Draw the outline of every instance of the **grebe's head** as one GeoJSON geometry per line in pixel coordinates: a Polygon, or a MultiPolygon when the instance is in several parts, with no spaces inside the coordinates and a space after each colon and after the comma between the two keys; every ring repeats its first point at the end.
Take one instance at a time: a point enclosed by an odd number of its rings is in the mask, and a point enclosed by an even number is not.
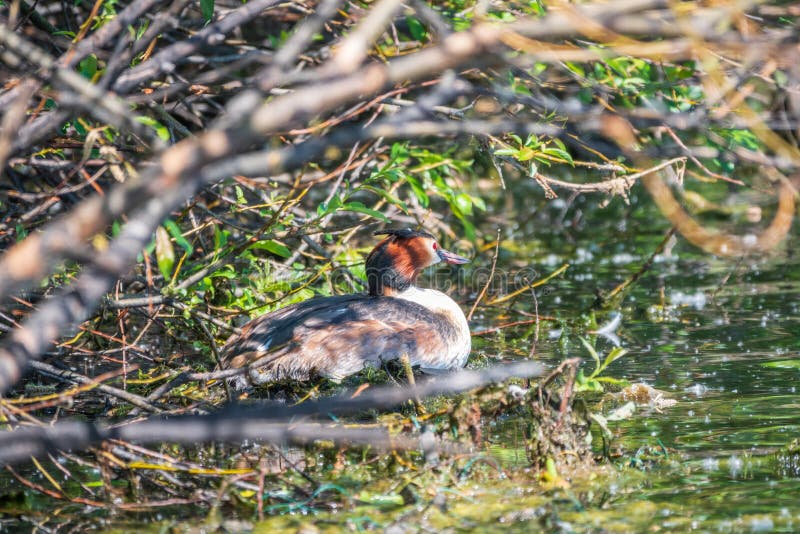
{"type": "Polygon", "coordinates": [[[374,235],[387,235],[366,257],[366,272],[370,295],[391,295],[409,288],[414,283],[423,269],[441,261],[451,264],[463,264],[471,261],[441,248],[434,237],[425,231],[406,229],[392,229],[377,231],[374,235]]]}

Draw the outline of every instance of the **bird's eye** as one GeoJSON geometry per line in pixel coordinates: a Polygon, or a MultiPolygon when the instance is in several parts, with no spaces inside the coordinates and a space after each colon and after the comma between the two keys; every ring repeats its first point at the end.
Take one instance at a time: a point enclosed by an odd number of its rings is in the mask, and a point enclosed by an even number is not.
{"type": "Polygon", "coordinates": [[[435,252],[438,248],[438,244],[435,242],[433,242],[432,247],[435,252]]]}

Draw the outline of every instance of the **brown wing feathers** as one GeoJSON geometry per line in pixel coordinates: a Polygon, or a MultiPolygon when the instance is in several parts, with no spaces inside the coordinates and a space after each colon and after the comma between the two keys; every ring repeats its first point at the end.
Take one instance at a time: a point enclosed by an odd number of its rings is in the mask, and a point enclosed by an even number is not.
{"type": "MultiPolygon", "coordinates": [[[[418,356],[422,354],[436,354],[446,349],[450,330],[444,319],[415,303],[386,297],[367,297],[360,294],[316,299],[293,305],[261,317],[248,324],[242,334],[231,338],[225,346],[223,358],[227,367],[252,366],[248,373],[250,382],[258,384],[285,378],[306,379],[316,374],[337,380],[357,372],[367,365],[377,365],[381,362],[399,358],[404,354],[408,355],[412,364],[419,363],[418,356]]],[[[240,380],[237,385],[244,385],[240,380]]]]}

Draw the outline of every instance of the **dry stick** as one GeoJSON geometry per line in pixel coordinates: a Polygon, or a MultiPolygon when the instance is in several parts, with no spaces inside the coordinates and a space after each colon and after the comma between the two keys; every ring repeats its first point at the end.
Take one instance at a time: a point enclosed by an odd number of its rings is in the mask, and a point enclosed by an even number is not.
{"type": "Polygon", "coordinates": [[[18,96],[5,110],[0,127],[0,173],[5,166],[7,158],[11,152],[12,140],[21,125],[22,125],[26,118],[27,105],[37,88],[35,81],[29,79],[24,81],[20,85],[20,90],[18,96]]]}
{"type": "Polygon", "coordinates": [[[383,32],[403,3],[403,0],[380,0],[373,4],[367,15],[357,26],[336,48],[332,58],[325,68],[335,75],[353,72],[366,58],[369,50],[373,43],[383,32]]]}
{"type": "MultiPolygon", "coordinates": [[[[685,162],[688,157],[680,156],[660,163],[638,172],[623,176],[597,182],[585,183],[580,183],[568,182],[552,178],[537,172],[535,178],[544,187],[554,186],[558,188],[580,193],[595,193],[618,194],[623,193],[631,188],[636,181],[649,174],[657,172],[678,163],[685,162]]],[[[524,165],[517,161],[509,158],[503,158],[503,160],[511,164],[524,173],[530,172],[524,165]]]]}
{"type": "MultiPolygon", "coordinates": [[[[118,369],[92,378],[90,382],[80,385],[68,390],[64,390],[35,397],[25,397],[17,399],[2,401],[10,404],[22,406],[24,411],[30,412],[54,406],[73,398],[79,394],[94,389],[104,381],[117,376],[121,375],[121,370],[118,369]]],[[[137,365],[134,369],[138,369],[137,365]]]]}
{"type": "MultiPolygon", "coordinates": [[[[50,490],[23,477],[17,473],[8,464],[6,468],[20,483],[34,490],[56,499],[98,508],[107,508],[111,506],[108,503],[96,501],[80,497],[72,497],[59,491],[50,490]]],[[[195,504],[198,499],[176,499],[178,498],[159,501],[151,501],[124,503],[114,504],[113,507],[121,510],[138,511],[142,511],[157,507],[175,506],[185,504],[195,504]]]]}
{"type": "Polygon", "coordinates": [[[263,416],[275,419],[296,417],[300,415],[314,415],[330,413],[339,414],[351,414],[367,409],[388,409],[404,403],[417,397],[421,399],[432,396],[453,394],[467,391],[514,377],[529,378],[541,376],[546,368],[538,362],[523,361],[510,364],[499,365],[479,370],[464,370],[431,378],[425,382],[414,387],[398,388],[391,386],[370,388],[353,399],[348,394],[305,402],[299,405],[288,407],[284,404],[276,403],[258,403],[252,406],[228,408],[232,417],[236,417],[250,410],[263,416]]]}
{"type": "Polygon", "coordinates": [[[533,299],[534,305],[534,325],[535,323],[534,337],[529,353],[529,358],[533,358],[535,354],[537,346],[539,339],[540,327],[539,304],[535,288],[531,288],[530,291],[533,299]]]}
{"type": "Polygon", "coordinates": [[[6,465],[6,470],[23,485],[43,494],[59,500],[64,500],[89,506],[102,508],[106,506],[104,503],[83,498],[77,497],[73,498],[68,496],[61,491],[51,490],[46,488],[23,477],[10,467],[10,465],[6,465]]]}
{"type": "Polygon", "coordinates": [[[313,14],[309,15],[298,25],[284,45],[277,51],[274,57],[273,64],[266,67],[255,75],[257,85],[261,91],[265,93],[281,83],[286,83],[281,78],[290,69],[291,65],[313,40],[314,36],[323,27],[324,23],[335,16],[343,0],[323,0],[319,4],[313,14]]]}
{"type": "Polygon", "coordinates": [[[354,399],[345,394],[336,397],[307,402],[296,406],[274,403],[261,403],[251,406],[232,406],[216,414],[196,416],[175,416],[168,419],[154,418],[117,427],[108,427],[95,422],[62,422],[46,427],[19,427],[12,431],[0,432],[0,464],[17,463],[59,449],[81,450],[102,440],[117,439],[142,443],[172,442],[194,444],[207,441],[237,441],[252,439],[275,444],[307,444],[320,440],[331,440],[338,444],[364,444],[383,449],[419,447],[419,440],[402,437],[391,437],[384,428],[356,428],[295,422],[294,418],[301,415],[350,414],[370,409],[386,409],[402,404],[416,397],[426,397],[464,392],[515,377],[527,378],[541,376],[546,368],[537,362],[519,362],[475,371],[461,371],[414,387],[398,388],[389,386],[370,389],[354,399]]]}
{"type": "Polygon", "coordinates": [[[78,42],[73,49],[66,52],[59,60],[59,67],[72,67],[90,54],[95,52],[123,32],[141,16],[146,13],[153,12],[155,7],[163,0],[134,0],[91,35],[78,42]]]}
{"type": "Polygon", "coordinates": [[[611,300],[618,294],[634,283],[645,273],[651,268],[656,256],[662,252],[676,231],[676,227],[671,227],[667,232],[665,236],[653,252],[637,272],[632,275],[617,286],[607,295],[600,297],[601,302],[611,300]]]}
{"type": "Polygon", "coordinates": [[[472,337],[487,335],[501,330],[507,328],[530,325],[542,321],[556,321],[557,319],[551,316],[541,316],[541,315],[536,318],[532,319],[515,321],[506,323],[482,330],[476,331],[472,333],[472,337]]]}
{"type": "Polygon", "coordinates": [[[429,25],[440,38],[452,34],[452,29],[449,23],[435,10],[424,1],[422,0],[412,0],[412,4],[415,11],[418,16],[429,25]]]}
{"type": "Polygon", "coordinates": [[[253,0],[229,13],[223,18],[207,26],[202,30],[187,40],[176,42],[154,55],[149,59],[133,68],[128,72],[119,76],[112,86],[112,90],[118,93],[126,93],[138,85],[162,73],[167,69],[176,65],[179,61],[198,50],[203,46],[216,45],[224,41],[225,35],[238,28],[246,22],[256,17],[263,11],[281,4],[283,0],[253,0]]]}
{"type": "Polygon", "coordinates": [[[127,105],[113,95],[99,89],[78,73],[66,68],[58,68],[55,60],[42,50],[24,39],[4,26],[0,24],[0,42],[4,45],[6,52],[16,55],[19,59],[43,69],[45,77],[51,76],[55,85],[61,88],[61,101],[77,106],[94,116],[100,122],[110,124],[121,130],[134,132],[138,136],[148,140],[156,146],[163,144],[153,130],[138,122],[131,113],[127,105]]]}
{"type": "Polygon", "coordinates": [[[63,382],[91,385],[96,385],[96,389],[110,395],[121,399],[133,405],[153,413],[161,413],[162,410],[149,402],[141,396],[110,386],[103,384],[99,384],[94,380],[90,378],[71,371],[58,368],[43,362],[34,361],[29,364],[36,371],[49,376],[63,382]]]}
{"type": "Polygon", "coordinates": [[[471,321],[473,315],[478,305],[485,295],[494,277],[499,251],[501,233],[501,229],[497,228],[497,233],[495,249],[493,254],[491,268],[489,278],[476,299],[467,316],[467,320],[471,321]]]}
{"type": "Polygon", "coordinates": [[[660,163],[652,166],[642,171],[604,181],[585,184],[572,183],[554,179],[538,173],[536,177],[551,185],[573,191],[585,193],[590,192],[600,192],[610,194],[617,193],[628,190],[632,187],[636,180],[641,178],[649,174],[655,173],[671,166],[676,163],[685,162],[687,157],[680,156],[660,163]]]}
{"type": "Polygon", "coordinates": [[[569,268],[569,264],[564,264],[544,278],[540,279],[528,284],[523,287],[503,296],[492,299],[488,304],[493,305],[500,304],[514,298],[527,291],[548,283],[552,279],[560,275],[569,268]]]}
{"type": "Polygon", "coordinates": [[[11,149],[11,155],[16,154],[23,150],[28,149],[42,139],[50,135],[52,131],[64,124],[64,123],[70,115],[66,110],[57,109],[36,117],[36,118],[25,124],[16,132],[11,149]]]}
{"type": "Polygon", "coordinates": [[[567,381],[561,393],[561,401],[559,413],[559,419],[555,428],[559,428],[564,421],[564,417],[570,404],[574,385],[577,374],[577,363],[569,366],[569,374],[567,378],[567,381]]]}
{"type": "Polygon", "coordinates": [[[99,80],[98,85],[104,87],[108,87],[118,74],[122,65],[130,65],[132,59],[146,48],[149,44],[154,42],[170,26],[177,27],[179,14],[192,0],[174,0],[166,13],[161,12],[151,21],[144,34],[123,51],[110,59],[107,64],[103,77],[99,80]]]}
{"type": "Polygon", "coordinates": [[[542,380],[538,384],[536,389],[539,403],[541,406],[545,406],[545,400],[543,394],[546,390],[548,395],[547,402],[549,404],[551,392],[548,387],[555,379],[563,374],[565,368],[570,367],[576,370],[582,359],[577,357],[575,358],[570,358],[561,362],[558,367],[554,370],[542,380]]]}
{"type": "MultiPolygon", "coordinates": [[[[199,325],[208,339],[214,358],[219,369],[222,369],[222,361],[221,356],[213,335],[204,322],[198,321],[199,325]]],[[[233,398],[229,382],[224,380],[224,387],[227,401],[230,402],[233,398]]]]}
{"type": "MultiPolygon", "coordinates": [[[[93,34],[77,43],[74,47],[62,55],[58,61],[58,67],[70,68],[90,54],[98,50],[113,38],[117,36],[143,14],[149,11],[162,0],[134,0],[112,18],[106,22],[93,34]]],[[[18,86],[0,96],[0,110],[4,108],[17,97],[21,88],[18,86]]],[[[36,81],[36,89],[41,88],[41,82],[36,81]]]]}
{"type": "MultiPolygon", "coordinates": [[[[341,171],[335,183],[330,187],[327,195],[322,204],[327,205],[337,193],[347,173],[347,169],[359,152],[361,142],[356,142],[352,147],[345,163],[341,166],[341,171]]],[[[309,241],[304,239],[300,245],[289,258],[284,261],[284,265],[290,266],[294,264],[300,256],[309,245],[309,241]]],[[[318,222],[319,226],[324,228],[328,222],[333,217],[333,213],[328,213],[321,218],[318,222]]],[[[315,246],[319,244],[312,241],[315,246]]],[[[323,242],[322,237],[319,242],[323,242]]]]}
{"type": "Polygon", "coordinates": [[[746,184],[740,180],[734,179],[712,171],[705,166],[698,158],[692,155],[692,152],[684,143],[671,127],[667,126],[663,126],[655,131],[663,131],[667,133],[679,147],[683,149],[689,159],[698,167],[709,176],[724,181],[736,184],[744,187],[746,184]]]}

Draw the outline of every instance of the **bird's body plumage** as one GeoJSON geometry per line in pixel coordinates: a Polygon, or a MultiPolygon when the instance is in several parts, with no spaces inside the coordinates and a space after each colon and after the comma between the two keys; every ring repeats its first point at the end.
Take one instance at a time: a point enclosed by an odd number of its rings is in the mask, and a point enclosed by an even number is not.
{"type": "MultiPolygon", "coordinates": [[[[438,372],[464,366],[471,344],[469,327],[462,311],[452,299],[439,291],[417,288],[413,284],[420,269],[438,261],[429,254],[425,260],[403,260],[401,246],[411,250],[413,259],[424,253],[420,246],[411,247],[390,237],[381,242],[367,258],[368,277],[372,268],[377,278],[370,279],[371,295],[363,294],[321,297],[294,304],[259,317],[246,324],[241,333],[230,338],[223,349],[223,364],[229,368],[245,368],[245,373],[230,380],[237,389],[284,379],[304,380],[316,376],[339,380],[365,368],[407,356],[412,366],[418,366],[425,372],[438,372]],[[405,272],[413,266],[413,273],[405,272]]],[[[453,263],[468,261],[445,251],[437,253],[453,263]]],[[[437,245],[432,241],[432,251],[437,252],[437,245]]],[[[432,240],[426,233],[423,239],[432,240]]]]}

